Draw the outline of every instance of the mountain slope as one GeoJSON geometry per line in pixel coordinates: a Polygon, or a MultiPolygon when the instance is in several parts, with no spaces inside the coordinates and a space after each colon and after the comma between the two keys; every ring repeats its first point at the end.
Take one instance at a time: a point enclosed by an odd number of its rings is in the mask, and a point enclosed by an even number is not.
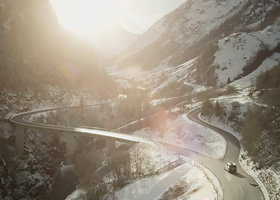
{"type": "Polygon", "coordinates": [[[264,60],[270,57],[273,53],[278,52],[278,46],[280,37],[279,32],[279,5],[279,1],[273,0],[258,0],[254,1],[228,0],[211,0],[205,1],[201,0],[195,1],[187,1],[174,11],[164,17],[156,23],[130,47],[120,55],[108,69],[112,72],[118,71],[117,76],[129,78],[128,74],[134,74],[130,78],[143,81],[148,84],[155,80],[146,81],[150,73],[158,73],[161,71],[167,70],[184,63],[195,57],[199,58],[187,72],[183,75],[186,82],[214,86],[222,86],[233,81],[241,78],[249,74],[259,67],[264,60]]]}
{"type": "Polygon", "coordinates": [[[96,57],[92,48],[83,44],[76,38],[67,32],[59,25],[58,20],[49,2],[42,0],[29,0],[20,3],[14,0],[0,0],[0,57],[1,61],[0,68],[0,81],[1,89],[23,89],[44,86],[48,84],[79,88],[85,86],[90,87],[97,91],[105,91],[101,89],[99,83],[103,83],[113,87],[114,83],[104,70],[100,70],[97,61],[96,57]]]}
{"type": "MultiPolygon", "coordinates": [[[[191,1],[188,1],[171,13],[167,15],[155,24],[142,36],[138,40],[138,41],[121,56],[120,63],[125,66],[136,65],[138,64],[147,69],[157,66],[161,61],[170,56],[179,55],[177,54],[189,48],[205,36],[211,31],[219,27],[225,20],[238,12],[246,2],[240,0],[228,1],[230,0],[218,2],[214,0],[208,1],[191,1]]],[[[173,65],[182,63],[176,63],[176,59],[168,59],[169,63],[173,65]]]]}

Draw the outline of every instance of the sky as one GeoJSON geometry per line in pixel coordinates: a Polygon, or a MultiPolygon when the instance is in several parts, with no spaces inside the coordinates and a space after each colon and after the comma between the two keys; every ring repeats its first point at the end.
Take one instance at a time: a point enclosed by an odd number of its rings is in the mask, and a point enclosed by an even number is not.
{"type": "Polygon", "coordinates": [[[53,7],[57,14],[60,24],[67,29],[75,34],[82,36],[90,35],[103,29],[111,24],[119,24],[129,31],[135,33],[143,33],[154,23],[166,14],[173,10],[186,0],[50,0],[53,7]]]}

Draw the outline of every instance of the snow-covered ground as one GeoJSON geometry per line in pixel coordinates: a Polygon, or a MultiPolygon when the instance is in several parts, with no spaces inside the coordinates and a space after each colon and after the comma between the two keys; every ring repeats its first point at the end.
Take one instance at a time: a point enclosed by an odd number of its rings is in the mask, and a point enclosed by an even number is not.
{"type": "Polygon", "coordinates": [[[132,88],[132,86],[129,82],[128,80],[124,79],[117,79],[116,81],[120,86],[120,87],[125,89],[130,88],[132,88]]]}
{"type": "Polygon", "coordinates": [[[36,91],[31,89],[24,92],[17,92],[9,90],[3,89],[5,90],[0,91],[0,100],[4,103],[0,103],[0,118],[6,118],[10,117],[15,114],[20,113],[31,111],[41,110],[53,108],[58,107],[72,106],[76,106],[80,105],[81,99],[82,98],[84,104],[93,105],[101,102],[100,98],[93,92],[87,89],[75,90],[74,89],[70,91],[62,88],[49,86],[45,86],[44,88],[37,89],[36,91]]]}
{"type": "Polygon", "coordinates": [[[261,74],[271,69],[280,64],[280,53],[274,53],[272,56],[263,61],[263,63],[254,71],[248,75],[238,80],[233,82],[231,85],[237,88],[243,88],[251,86],[256,84],[256,78],[261,74]]]}
{"type": "Polygon", "coordinates": [[[145,128],[141,130],[136,132],[137,135],[141,135],[150,137],[153,141],[155,141],[178,146],[192,150],[208,156],[215,159],[219,159],[223,158],[226,150],[226,142],[224,138],[218,134],[213,131],[198,124],[188,119],[186,115],[179,115],[176,119],[165,121],[167,122],[161,122],[161,126],[164,127],[161,131],[157,130],[153,130],[150,128],[145,128]]]}
{"type": "MultiPolygon", "coordinates": [[[[243,72],[243,68],[252,61],[260,50],[264,50],[266,48],[272,51],[280,42],[280,18],[278,18],[273,24],[261,31],[250,33],[234,33],[231,35],[222,39],[218,41],[219,50],[215,54],[215,58],[214,65],[219,66],[216,70],[217,80],[217,85],[222,85],[227,83],[228,77],[232,81],[241,73],[243,72]]],[[[237,85],[245,87],[252,83],[249,81],[255,82],[255,77],[261,73],[261,71],[266,71],[279,64],[279,54],[275,53],[271,58],[267,58],[258,69],[249,76],[247,76],[241,81],[237,81],[237,85]],[[241,84],[245,82],[246,83],[244,86],[241,84]]]]}
{"type": "Polygon", "coordinates": [[[164,87],[173,82],[183,80],[186,75],[188,75],[189,71],[189,70],[193,65],[196,62],[197,58],[195,58],[175,67],[170,67],[162,71],[155,73],[151,76],[150,77],[151,80],[155,80],[161,78],[165,76],[167,78],[159,84],[155,89],[156,90],[158,90],[164,87]]]}
{"type": "MultiPolygon", "coordinates": [[[[183,190],[177,197],[171,199],[182,199],[186,198],[195,200],[196,199],[203,199],[207,197],[209,199],[215,199],[218,194],[221,198],[223,194],[222,188],[218,180],[213,173],[197,163],[185,157],[174,154],[167,151],[160,146],[149,147],[145,145],[140,146],[135,148],[147,149],[142,152],[153,158],[147,165],[151,165],[155,164],[155,169],[160,171],[163,168],[167,166],[171,163],[175,163],[179,161],[180,165],[177,167],[167,172],[156,175],[138,180],[137,180],[121,189],[114,194],[116,198],[122,200],[128,200],[161,199],[162,195],[169,193],[172,188],[182,186],[183,190]]],[[[131,153],[133,154],[135,152],[133,147],[131,153]]]]}
{"type": "Polygon", "coordinates": [[[277,18],[272,25],[268,26],[263,30],[258,32],[252,33],[254,36],[262,41],[268,49],[273,50],[280,42],[280,18],[277,18]]]}
{"type": "Polygon", "coordinates": [[[143,200],[147,199],[151,200],[156,199],[161,199],[164,192],[168,192],[169,188],[179,183],[180,184],[186,183],[186,187],[185,187],[180,195],[172,199],[186,199],[186,198],[191,200],[204,199],[214,200],[217,196],[216,192],[214,191],[213,186],[207,179],[203,172],[200,169],[196,168],[189,164],[184,164],[164,174],[150,177],[149,178],[141,179],[133,183],[128,185],[115,193],[118,200],[143,200]]]}
{"type": "MultiPolygon", "coordinates": [[[[186,47],[190,46],[202,38],[208,33],[223,23],[229,18],[238,12],[247,1],[241,0],[227,0],[221,1],[211,0],[207,1],[201,0],[197,0],[195,1],[187,1],[183,4],[173,12],[167,15],[157,22],[144,34],[129,48],[125,51],[120,59],[124,59],[128,57],[143,51],[147,48],[153,44],[160,41],[160,45],[157,45],[157,48],[166,48],[172,41],[173,38],[176,42],[182,46],[186,47]],[[174,20],[177,16],[181,20],[174,20]]],[[[167,63],[171,57],[165,61],[167,63]]]]}
{"type": "MultiPolygon", "coordinates": [[[[147,199],[151,200],[160,198],[165,193],[170,193],[173,187],[181,187],[182,189],[181,193],[177,197],[177,199],[183,199],[188,198],[193,200],[209,198],[208,200],[215,199],[219,194],[219,198],[223,196],[222,188],[218,180],[213,173],[206,169],[202,166],[187,158],[168,152],[162,146],[151,146],[143,144],[139,144],[132,147],[129,151],[132,157],[139,160],[144,159],[141,163],[145,168],[144,173],[150,173],[152,168],[153,172],[158,172],[158,175],[154,175],[141,179],[135,180],[110,196],[109,199],[130,200],[134,200],[139,199],[143,200],[147,199]]],[[[66,198],[66,200],[82,200],[86,199],[84,190],[79,188],[66,198]]]]}
{"type": "Polygon", "coordinates": [[[65,200],[85,200],[84,194],[85,196],[86,192],[80,189],[78,189],[76,190],[71,194],[67,196],[65,200]]]}
{"type": "Polygon", "coordinates": [[[247,64],[256,54],[261,48],[262,42],[257,39],[249,34],[245,33],[234,33],[228,37],[221,39],[218,44],[219,50],[215,54],[215,58],[214,65],[219,66],[216,70],[217,78],[217,85],[227,84],[228,77],[231,81],[239,75],[247,64]]]}
{"type": "Polygon", "coordinates": [[[197,59],[198,58],[194,58],[180,65],[176,66],[163,65],[152,69],[153,70],[144,70],[139,66],[132,66],[124,69],[120,69],[116,72],[110,73],[115,77],[117,77],[117,81],[120,85],[123,88],[127,88],[131,87],[131,85],[127,80],[143,81],[146,84],[152,85],[154,86],[154,90],[157,90],[164,87],[170,83],[176,81],[178,81],[182,79],[188,74],[190,66],[191,68],[193,64],[194,64],[197,59]]]}
{"type": "MultiPolygon", "coordinates": [[[[193,84],[188,82],[184,81],[184,84],[193,88],[193,93],[198,93],[206,90],[211,88],[211,87],[200,85],[193,84]]],[[[187,74],[186,76],[188,76],[187,74]]]]}

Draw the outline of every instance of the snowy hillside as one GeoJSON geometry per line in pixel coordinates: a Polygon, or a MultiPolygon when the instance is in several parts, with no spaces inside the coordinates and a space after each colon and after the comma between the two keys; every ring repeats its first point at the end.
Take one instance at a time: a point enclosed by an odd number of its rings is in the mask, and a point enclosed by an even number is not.
{"type": "Polygon", "coordinates": [[[261,31],[252,33],[235,33],[227,37],[220,40],[218,44],[219,50],[215,54],[215,59],[214,64],[216,66],[217,85],[221,85],[226,84],[228,79],[231,81],[235,79],[243,72],[243,68],[254,59],[256,59],[257,53],[265,49],[272,50],[276,48],[279,44],[280,40],[280,17],[270,26],[261,31]]]}
{"type": "Polygon", "coordinates": [[[215,159],[222,159],[225,153],[227,145],[225,139],[215,132],[200,125],[195,123],[188,119],[186,115],[180,115],[176,119],[161,123],[161,126],[165,127],[164,130],[153,130],[150,128],[145,128],[135,133],[138,135],[144,135],[150,137],[154,141],[179,146],[208,156],[215,159]]]}
{"type": "Polygon", "coordinates": [[[280,53],[275,53],[270,57],[268,58],[258,67],[259,68],[248,75],[232,83],[233,86],[237,88],[249,87],[249,86],[257,84],[256,83],[256,78],[263,73],[274,68],[275,67],[280,64],[280,53]]]}
{"type": "Polygon", "coordinates": [[[187,84],[205,85],[212,86],[221,86],[246,76],[254,71],[267,59],[274,53],[279,51],[280,31],[279,1],[273,0],[266,1],[262,0],[253,1],[229,0],[222,1],[214,0],[205,1],[201,0],[195,1],[189,0],[157,22],[132,45],[114,60],[113,63],[107,66],[108,71],[113,75],[121,79],[126,79],[140,81],[145,84],[154,88],[158,88],[184,77],[187,84]],[[188,63],[191,62],[192,66],[185,64],[189,67],[182,67],[184,63],[188,63]],[[193,58],[199,58],[193,62],[193,58]]]}
{"type": "Polygon", "coordinates": [[[77,147],[73,155],[65,155],[67,151],[65,136],[59,136],[53,132],[28,129],[25,133],[25,155],[17,156],[14,148],[15,138],[12,133],[14,128],[8,124],[8,118],[18,113],[53,107],[80,106],[75,110],[64,110],[35,115],[31,119],[37,122],[74,127],[95,127],[134,134],[158,142],[187,149],[214,159],[226,158],[228,149],[233,147],[222,136],[204,126],[198,124],[187,117],[188,110],[201,108],[201,119],[234,133],[241,142],[242,150],[240,157],[242,166],[249,167],[265,185],[270,195],[277,197],[280,186],[280,102],[280,0],[187,0],[181,6],[158,21],[145,33],[141,36],[130,33],[118,26],[109,29],[94,42],[101,53],[113,59],[102,68],[97,62],[99,55],[86,45],[80,45],[61,29],[55,19],[46,28],[37,15],[37,7],[44,6],[49,9],[49,5],[40,2],[30,11],[29,6],[12,1],[11,5],[5,0],[0,0],[0,17],[0,43],[0,88],[0,137],[0,200],[4,195],[9,199],[66,199],[114,199],[142,199],[190,199],[215,199],[218,194],[206,173],[201,173],[202,167],[196,165],[192,162],[186,163],[186,158],[172,154],[165,156],[160,147],[146,147],[139,144],[135,145],[107,142],[103,139],[75,136],[77,147]],[[83,109],[83,105],[102,103],[100,107],[83,109]],[[172,193],[178,188],[182,190],[180,195],[172,193]],[[114,152],[106,153],[114,143],[114,152]],[[40,28],[35,30],[30,24],[40,28]],[[18,14],[23,20],[17,20],[18,14]],[[57,41],[55,45],[48,41],[57,41]]]}
{"type": "Polygon", "coordinates": [[[216,52],[215,57],[214,65],[216,65],[217,86],[218,85],[226,84],[228,79],[233,80],[241,73],[243,69],[249,61],[249,60],[253,58],[261,47],[261,41],[251,35],[244,33],[235,33],[230,36],[219,41],[219,50],[216,52]]]}
{"type": "Polygon", "coordinates": [[[184,51],[204,37],[211,31],[219,27],[226,20],[238,12],[247,1],[237,0],[231,1],[233,0],[219,1],[213,0],[207,1],[199,0],[197,1],[189,0],[174,11],[166,16],[156,23],[144,34],[138,39],[134,45],[129,48],[120,56],[119,63],[123,66],[128,66],[139,65],[144,68],[151,68],[164,63],[160,62],[164,60],[168,63],[172,63],[171,58],[176,54],[181,53],[178,51],[184,51]],[[153,64],[146,62],[150,60],[153,64]],[[169,58],[165,60],[168,56],[169,58]]]}
{"type": "Polygon", "coordinates": [[[62,88],[50,86],[45,86],[45,87],[34,89],[30,89],[26,91],[15,91],[9,90],[3,89],[5,90],[0,91],[0,119],[7,119],[12,116],[18,113],[53,108],[57,107],[70,106],[77,106],[81,104],[81,98],[84,104],[91,105],[97,104],[101,102],[100,98],[93,92],[87,89],[74,90],[70,90],[66,88],[62,88]]]}

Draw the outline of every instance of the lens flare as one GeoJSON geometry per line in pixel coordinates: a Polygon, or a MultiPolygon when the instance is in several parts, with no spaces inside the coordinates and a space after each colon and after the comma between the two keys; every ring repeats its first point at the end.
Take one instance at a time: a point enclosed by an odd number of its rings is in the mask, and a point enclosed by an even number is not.
{"type": "Polygon", "coordinates": [[[77,78],[79,71],[77,67],[73,64],[74,63],[69,62],[68,63],[60,65],[59,67],[59,71],[62,73],[65,78],[71,81],[75,81],[77,78]]]}

